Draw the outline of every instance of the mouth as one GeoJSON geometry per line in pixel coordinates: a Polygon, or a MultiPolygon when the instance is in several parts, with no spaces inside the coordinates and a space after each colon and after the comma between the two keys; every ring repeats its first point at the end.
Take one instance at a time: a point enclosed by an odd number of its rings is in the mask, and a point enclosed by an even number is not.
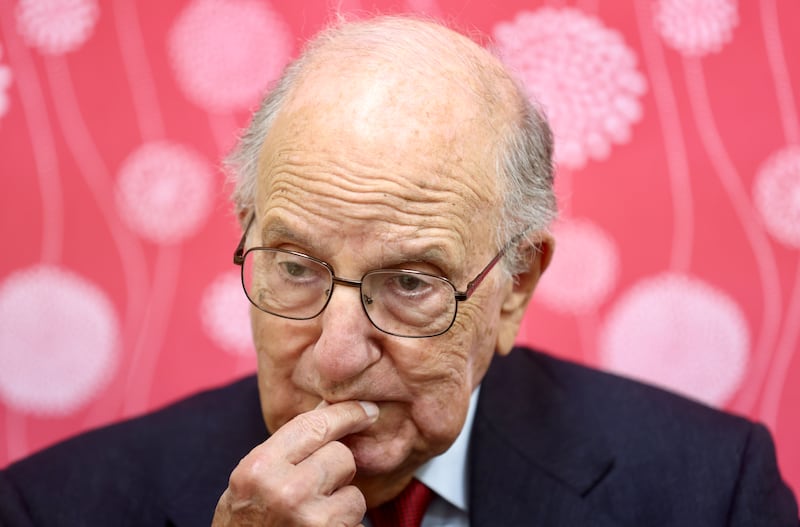
{"type": "Polygon", "coordinates": [[[330,398],[320,397],[320,401],[317,408],[325,408],[325,407],[341,403],[354,401],[355,402],[371,402],[378,405],[389,402],[369,397],[359,396],[353,396],[351,397],[344,397],[330,398]]]}

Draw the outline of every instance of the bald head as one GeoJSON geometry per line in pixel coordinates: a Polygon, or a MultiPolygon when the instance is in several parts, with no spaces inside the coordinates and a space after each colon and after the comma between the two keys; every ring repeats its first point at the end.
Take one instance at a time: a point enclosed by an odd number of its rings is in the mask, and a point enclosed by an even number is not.
{"type": "Polygon", "coordinates": [[[555,213],[550,158],[552,147],[549,128],[499,61],[487,51],[465,36],[432,22],[403,17],[380,17],[364,21],[340,23],[326,29],[309,42],[301,56],[288,66],[282,77],[254,116],[250,126],[227,162],[236,177],[235,203],[240,215],[252,208],[255,197],[260,152],[276,120],[312,118],[329,120],[329,133],[337,134],[346,126],[350,141],[390,139],[400,144],[413,140],[424,146],[428,134],[437,134],[450,142],[454,151],[482,149],[481,155],[491,157],[492,174],[488,175],[496,185],[498,197],[497,245],[526,228],[543,229],[555,213]]]}
{"type": "MultiPolygon", "coordinates": [[[[470,39],[445,27],[431,22],[407,18],[386,17],[336,26],[325,31],[312,40],[297,63],[299,71],[292,92],[310,89],[304,80],[325,77],[343,84],[355,80],[394,81],[396,87],[419,93],[420,104],[425,104],[424,96],[434,94],[446,96],[456,94],[471,95],[474,108],[488,114],[503,111],[507,120],[513,116],[509,112],[518,112],[519,99],[516,86],[497,59],[470,39]]],[[[436,105],[428,102],[428,109],[436,105]]]]}

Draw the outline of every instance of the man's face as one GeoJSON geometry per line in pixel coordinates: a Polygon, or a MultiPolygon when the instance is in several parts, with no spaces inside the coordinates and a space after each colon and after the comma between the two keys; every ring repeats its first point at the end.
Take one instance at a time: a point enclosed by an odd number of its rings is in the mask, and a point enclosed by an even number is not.
{"type": "MultiPolygon", "coordinates": [[[[473,103],[449,93],[422,93],[399,79],[349,83],[345,91],[318,81],[299,91],[282,111],[263,148],[253,224],[248,237],[248,248],[257,245],[298,251],[330,263],[338,277],[359,280],[366,271],[384,268],[414,269],[446,277],[461,291],[496,253],[493,236],[499,202],[493,177],[494,142],[462,107],[473,103]]],[[[322,401],[367,400],[379,404],[380,419],[366,430],[343,440],[354,453],[360,477],[368,478],[411,470],[429,458],[447,449],[462,428],[472,391],[480,381],[495,350],[500,309],[509,281],[497,266],[469,301],[460,303],[454,326],[445,334],[430,338],[401,338],[382,333],[367,320],[356,288],[336,287],[326,309],[315,319],[295,322],[252,309],[253,332],[259,360],[259,379],[264,417],[269,429],[273,432],[297,414],[313,409],[322,401]]]]}

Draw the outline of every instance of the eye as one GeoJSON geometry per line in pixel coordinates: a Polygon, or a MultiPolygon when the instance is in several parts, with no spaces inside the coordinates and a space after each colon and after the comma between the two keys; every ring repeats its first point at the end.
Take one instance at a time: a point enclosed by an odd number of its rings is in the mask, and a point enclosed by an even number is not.
{"type": "Polygon", "coordinates": [[[427,284],[422,280],[415,276],[405,274],[407,275],[400,275],[395,278],[397,285],[403,290],[407,292],[412,292],[427,284]]]}
{"type": "Polygon", "coordinates": [[[398,273],[393,275],[385,282],[384,286],[387,292],[393,294],[397,299],[418,301],[422,300],[432,293],[435,288],[435,284],[428,277],[421,275],[398,273]]]}
{"type": "Polygon", "coordinates": [[[283,262],[280,264],[284,270],[287,274],[293,277],[300,278],[310,274],[311,270],[307,267],[296,262],[290,262],[283,262]]]}

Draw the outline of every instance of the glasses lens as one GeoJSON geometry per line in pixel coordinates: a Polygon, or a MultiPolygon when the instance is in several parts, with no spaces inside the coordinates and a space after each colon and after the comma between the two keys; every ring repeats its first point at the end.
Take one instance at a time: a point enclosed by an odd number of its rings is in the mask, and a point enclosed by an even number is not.
{"type": "Polygon", "coordinates": [[[444,332],[451,326],[456,314],[456,303],[453,286],[443,278],[426,274],[407,271],[380,270],[369,273],[364,277],[362,288],[363,302],[367,314],[375,326],[388,333],[399,336],[414,337],[434,336],[444,332]]]}
{"type": "Polygon", "coordinates": [[[324,307],[330,294],[332,285],[332,276],[327,267],[316,261],[303,255],[277,249],[259,249],[251,249],[246,253],[242,270],[242,276],[245,292],[252,303],[262,310],[283,317],[295,319],[306,319],[315,317],[324,307]]]}

